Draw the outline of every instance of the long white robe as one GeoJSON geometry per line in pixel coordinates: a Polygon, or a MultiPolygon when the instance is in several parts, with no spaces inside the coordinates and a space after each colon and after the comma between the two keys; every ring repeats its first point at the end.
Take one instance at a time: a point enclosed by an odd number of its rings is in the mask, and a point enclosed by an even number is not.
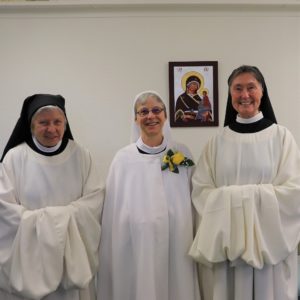
{"type": "Polygon", "coordinates": [[[189,253],[199,262],[201,290],[204,300],[297,300],[297,247],[300,237],[300,157],[298,148],[290,132],[284,127],[275,124],[257,133],[237,133],[225,126],[220,134],[210,140],[202,153],[192,180],[193,184],[192,198],[198,214],[198,230],[189,253]]]}
{"type": "Polygon", "coordinates": [[[55,300],[90,300],[96,298],[94,277],[98,267],[98,254],[100,235],[100,217],[103,201],[103,191],[98,177],[93,166],[89,152],[70,139],[65,150],[60,154],[53,156],[46,156],[36,153],[25,143],[10,150],[6,155],[0,170],[0,299],[7,300],[34,299],[55,300]]]}
{"type": "MultiPolygon", "coordinates": [[[[143,154],[139,153],[135,144],[131,144],[118,152],[112,162],[107,180],[102,225],[102,234],[100,244],[100,266],[98,286],[98,300],[199,300],[199,290],[196,265],[188,255],[188,251],[193,239],[192,207],[190,193],[190,177],[192,168],[179,167],[179,174],[172,173],[168,170],[161,171],[162,157],[166,152],[154,155],[143,154]]],[[[176,144],[169,144],[167,149],[181,151],[189,158],[191,153],[184,146],[176,144]]]]}

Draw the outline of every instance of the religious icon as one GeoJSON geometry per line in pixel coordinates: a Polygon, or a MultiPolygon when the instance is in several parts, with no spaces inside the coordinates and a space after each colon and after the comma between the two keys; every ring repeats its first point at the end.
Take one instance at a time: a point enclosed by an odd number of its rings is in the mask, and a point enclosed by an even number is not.
{"type": "Polygon", "coordinates": [[[170,102],[170,123],[172,127],[193,126],[218,126],[218,65],[216,61],[208,61],[204,62],[169,62],[169,80],[170,102]]]}

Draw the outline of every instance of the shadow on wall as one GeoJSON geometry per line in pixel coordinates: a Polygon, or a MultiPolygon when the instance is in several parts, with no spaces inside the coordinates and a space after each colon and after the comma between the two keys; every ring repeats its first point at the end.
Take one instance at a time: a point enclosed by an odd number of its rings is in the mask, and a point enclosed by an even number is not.
{"type": "Polygon", "coordinates": [[[298,258],[298,300],[300,299],[300,243],[298,246],[298,255],[299,253],[298,258]]]}
{"type": "Polygon", "coordinates": [[[300,254],[298,257],[298,299],[300,299],[300,254]]]}

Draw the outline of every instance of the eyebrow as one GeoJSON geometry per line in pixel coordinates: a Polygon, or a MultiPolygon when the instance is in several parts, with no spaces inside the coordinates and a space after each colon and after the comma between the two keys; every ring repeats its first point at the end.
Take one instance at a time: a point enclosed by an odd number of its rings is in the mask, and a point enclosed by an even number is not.
{"type": "Polygon", "coordinates": [[[231,85],[235,87],[238,86],[245,86],[256,85],[256,83],[254,82],[250,82],[245,84],[238,83],[231,85]]]}

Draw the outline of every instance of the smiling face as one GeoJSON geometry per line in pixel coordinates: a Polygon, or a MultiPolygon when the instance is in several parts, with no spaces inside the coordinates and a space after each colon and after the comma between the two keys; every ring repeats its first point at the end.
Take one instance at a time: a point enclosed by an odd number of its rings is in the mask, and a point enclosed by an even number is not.
{"type": "MultiPolygon", "coordinates": [[[[141,131],[141,135],[142,139],[145,144],[151,140],[153,141],[157,141],[157,145],[159,145],[163,138],[163,125],[166,120],[166,116],[163,104],[154,96],[150,96],[142,103],[138,103],[136,107],[137,114],[136,115],[136,122],[139,127],[141,131]],[[146,115],[142,117],[140,113],[138,113],[146,109],[150,112],[146,115]],[[163,109],[157,114],[155,114],[151,111],[156,108],[163,109]]],[[[150,146],[154,146],[152,142],[150,146]]]]}
{"type": "Polygon", "coordinates": [[[66,119],[64,113],[58,108],[46,109],[36,113],[33,117],[31,123],[31,130],[33,135],[37,140],[40,144],[46,147],[53,147],[57,145],[62,139],[65,131],[66,123],[66,119]]]}
{"type": "Polygon", "coordinates": [[[232,99],[232,105],[237,112],[240,117],[245,118],[250,118],[256,115],[259,111],[261,100],[263,94],[263,90],[261,85],[252,73],[242,73],[235,78],[232,82],[230,88],[230,92],[232,99]]]}

